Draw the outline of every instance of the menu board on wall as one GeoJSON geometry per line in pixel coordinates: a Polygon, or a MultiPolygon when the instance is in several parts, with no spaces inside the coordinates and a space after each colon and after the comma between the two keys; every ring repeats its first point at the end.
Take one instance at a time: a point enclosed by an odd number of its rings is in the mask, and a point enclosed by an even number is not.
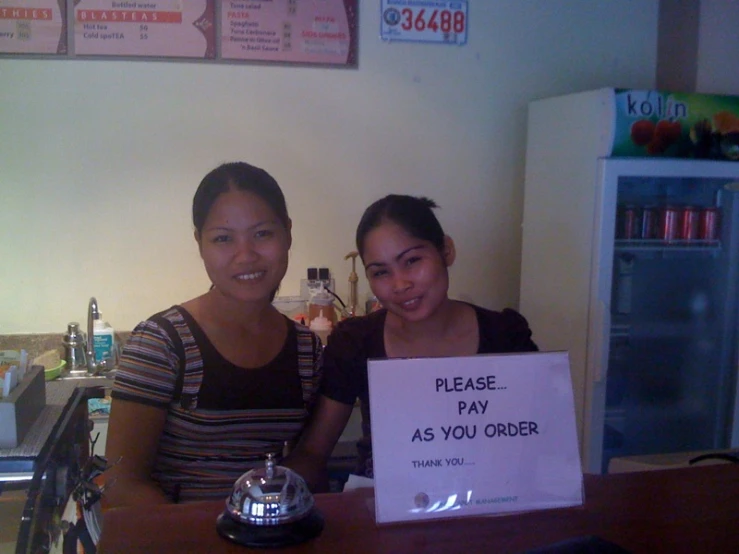
{"type": "Polygon", "coordinates": [[[248,1],[224,0],[221,10],[221,57],[225,59],[347,65],[356,65],[358,0],[272,0],[248,1]]]}
{"type": "Polygon", "coordinates": [[[75,54],[83,55],[215,58],[215,0],[152,0],[146,1],[74,0],[74,32],[75,54]]]}
{"type": "Polygon", "coordinates": [[[0,52],[23,54],[67,54],[67,11],[66,0],[12,0],[8,2],[0,2],[0,52]]]}
{"type": "Polygon", "coordinates": [[[53,54],[59,57],[90,56],[102,57],[198,59],[205,61],[256,62],[350,66],[357,66],[358,20],[358,0],[0,0],[0,54],[53,54]]]}

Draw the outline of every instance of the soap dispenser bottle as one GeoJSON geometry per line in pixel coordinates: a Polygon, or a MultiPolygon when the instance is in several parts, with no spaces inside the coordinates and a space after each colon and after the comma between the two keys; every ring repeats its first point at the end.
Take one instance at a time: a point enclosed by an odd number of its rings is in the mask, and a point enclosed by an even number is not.
{"type": "Polygon", "coordinates": [[[309,328],[321,338],[322,344],[326,344],[328,336],[332,329],[332,322],[324,316],[323,309],[320,308],[319,315],[313,318],[310,322],[309,328]]]}
{"type": "Polygon", "coordinates": [[[113,360],[114,356],[115,342],[115,332],[112,326],[101,318],[103,313],[99,312],[96,319],[93,320],[93,343],[96,363],[100,363],[104,360],[113,360]]]}

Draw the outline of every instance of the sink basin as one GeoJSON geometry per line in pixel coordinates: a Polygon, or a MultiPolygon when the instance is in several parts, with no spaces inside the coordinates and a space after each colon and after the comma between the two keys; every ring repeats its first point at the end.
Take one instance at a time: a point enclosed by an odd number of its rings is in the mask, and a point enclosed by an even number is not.
{"type": "Polygon", "coordinates": [[[104,372],[96,374],[89,374],[86,372],[74,372],[76,373],[68,372],[64,373],[57,378],[59,380],[93,380],[102,379],[113,380],[117,372],[117,368],[113,368],[104,372]]]}

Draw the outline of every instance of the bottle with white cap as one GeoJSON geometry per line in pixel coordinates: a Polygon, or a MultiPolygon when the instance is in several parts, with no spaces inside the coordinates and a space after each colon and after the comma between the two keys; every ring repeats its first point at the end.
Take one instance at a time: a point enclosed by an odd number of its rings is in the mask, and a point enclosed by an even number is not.
{"type": "Polygon", "coordinates": [[[324,287],[322,282],[319,287],[312,293],[309,302],[308,317],[310,326],[312,323],[313,319],[317,317],[319,313],[329,321],[331,325],[335,324],[337,320],[336,312],[333,305],[333,298],[329,292],[324,287]]]}
{"type": "Polygon", "coordinates": [[[95,361],[99,363],[106,359],[113,363],[115,362],[114,356],[115,348],[115,332],[112,326],[107,322],[102,319],[101,311],[93,322],[93,341],[95,356],[95,361]]]}
{"type": "Polygon", "coordinates": [[[328,336],[332,329],[332,324],[330,320],[323,315],[323,310],[321,309],[318,316],[311,319],[309,326],[310,330],[317,334],[321,339],[322,342],[325,346],[328,336]]]}

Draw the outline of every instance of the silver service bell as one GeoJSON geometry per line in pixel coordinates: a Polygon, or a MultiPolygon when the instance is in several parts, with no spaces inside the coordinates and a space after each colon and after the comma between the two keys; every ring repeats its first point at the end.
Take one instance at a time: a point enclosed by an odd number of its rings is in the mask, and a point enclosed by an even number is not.
{"type": "Polygon", "coordinates": [[[314,499],[303,478],[289,468],[277,465],[273,454],[268,454],[264,467],[250,470],[241,476],[235,483],[223,513],[219,515],[216,524],[219,534],[230,540],[246,546],[272,548],[297,544],[317,536],[323,531],[324,519],[315,506],[314,499]]]}

